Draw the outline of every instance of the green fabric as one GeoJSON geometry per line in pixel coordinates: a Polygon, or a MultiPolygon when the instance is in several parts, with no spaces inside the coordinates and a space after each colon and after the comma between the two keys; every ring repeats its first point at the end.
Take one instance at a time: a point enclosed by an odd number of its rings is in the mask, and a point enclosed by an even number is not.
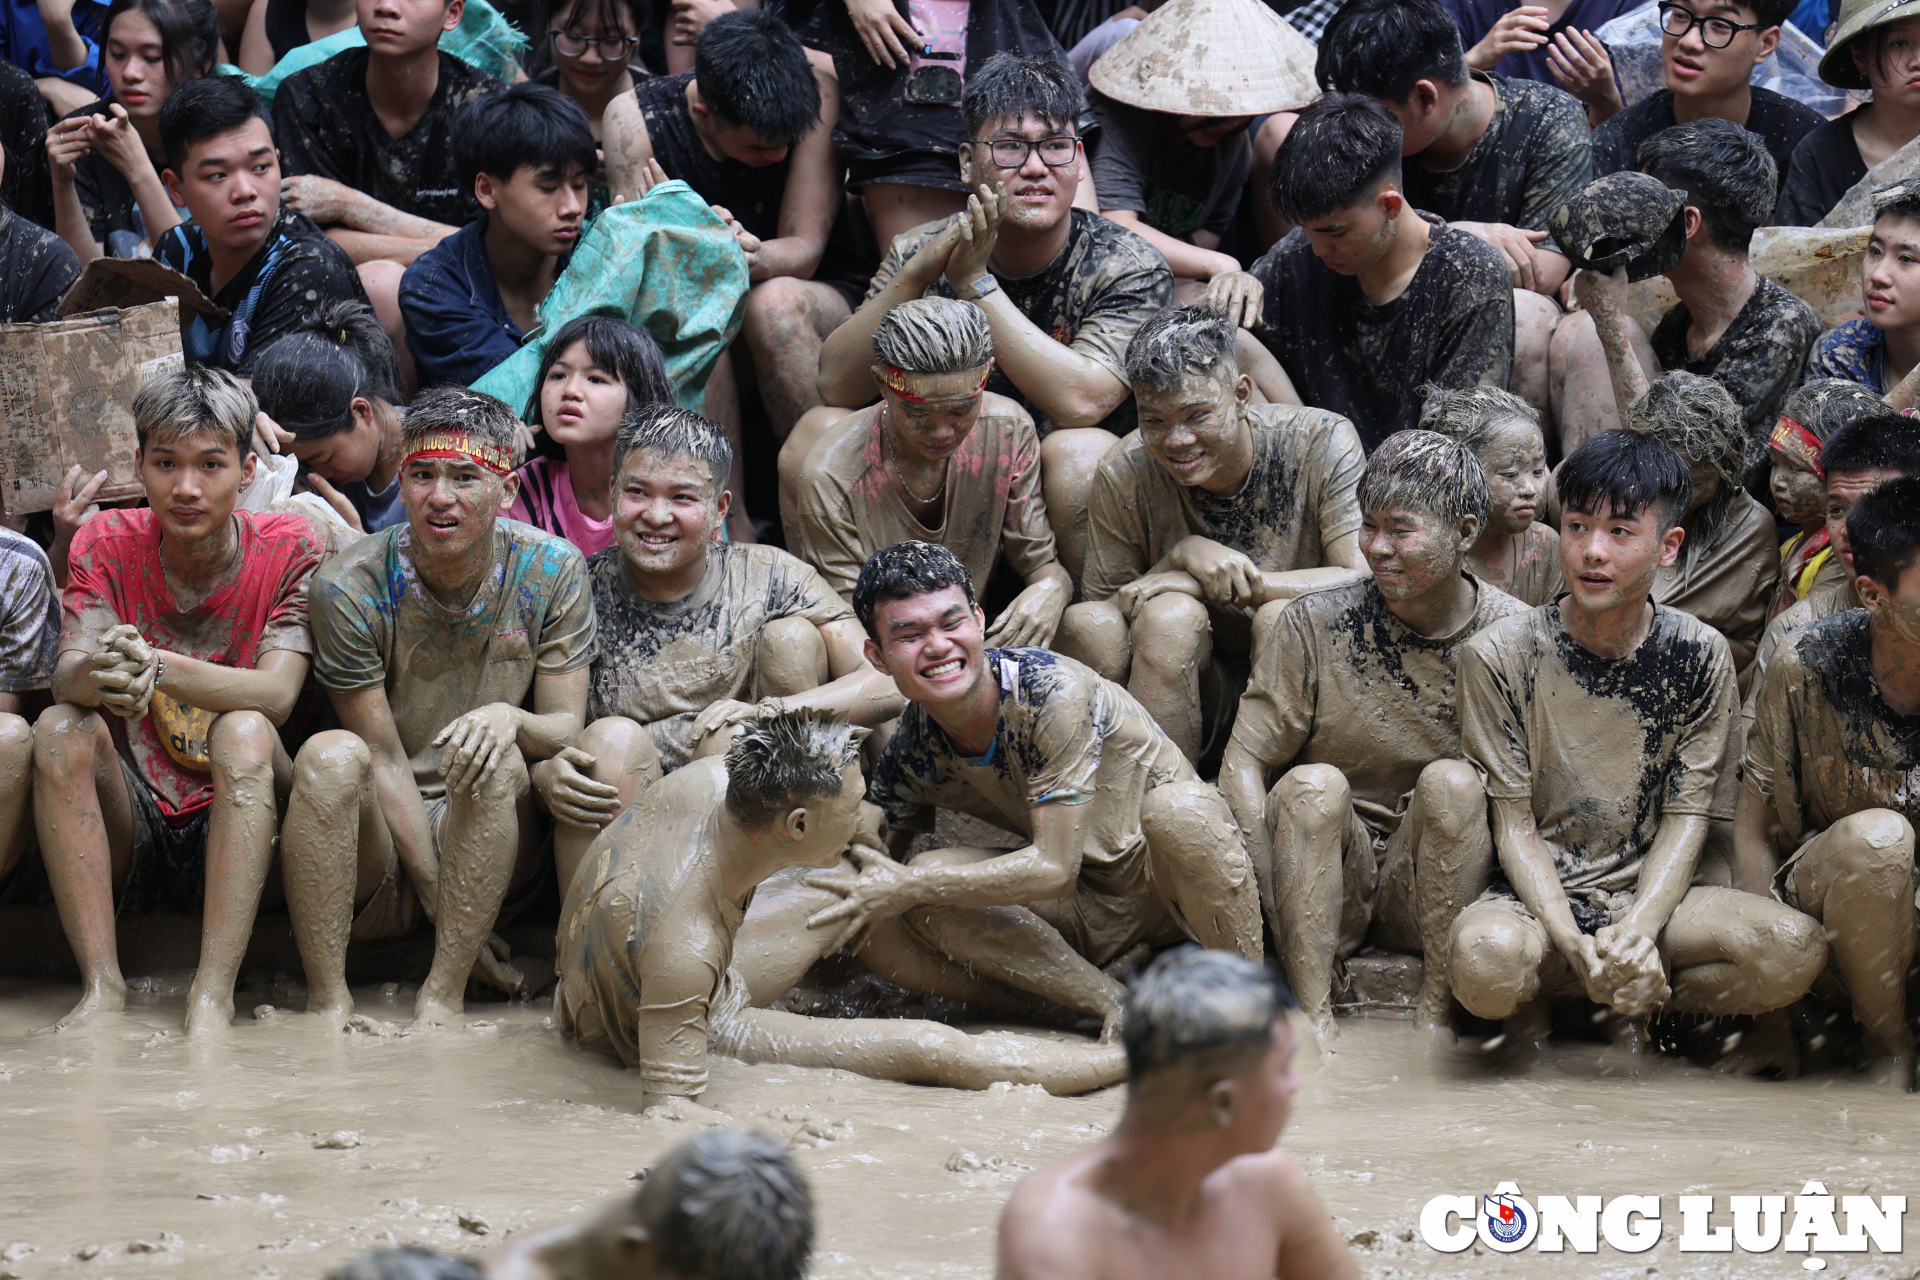
{"type": "Polygon", "coordinates": [[[746,260],[729,228],[684,181],[674,180],[657,185],[641,199],[612,206],[595,219],[542,305],[541,326],[520,349],[473,384],[474,388],[494,395],[518,411],[529,402],[545,349],[545,338],[579,315],[616,314],[649,331],[661,346],[679,405],[697,412],[703,408],[705,385],[720,354],[740,331],[749,281],[746,260]]]}
{"type": "MultiPolygon", "coordinates": [[[[511,83],[521,66],[520,59],[528,44],[527,37],[514,29],[487,0],[467,0],[460,25],[440,38],[441,49],[500,81],[511,83]]],[[[264,76],[251,76],[233,65],[221,64],[219,73],[237,76],[249,83],[270,107],[281,81],[344,50],[364,45],[364,38],[357,25],[291,51],[264,76]]]]}

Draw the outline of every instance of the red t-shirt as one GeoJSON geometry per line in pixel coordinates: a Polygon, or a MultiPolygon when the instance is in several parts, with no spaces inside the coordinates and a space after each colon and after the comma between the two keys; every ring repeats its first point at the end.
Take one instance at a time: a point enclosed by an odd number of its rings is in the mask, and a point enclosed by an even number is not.
{"type": "MultiPolygon", "coordinates": [[[[61,651],[97,651],[102,635],[117,624],[132,624],[154,648],[232,667],[252,668],[267,650],[313,651],[308,622],[307,582],[325,556],[325,540],[304,516],[236,511],[242,550],[230,577],[191,614],[178,611],[160,559],[160,525],[150,509],[104,511],[81,526],[71,547],[60,644],[61,651]]],[[[149,787],[164,815],[182,825],[212,803],[212,774],[183,766],[164,748],[153,713],[134,723],[106,712],[118,748],[149,787]]]]}

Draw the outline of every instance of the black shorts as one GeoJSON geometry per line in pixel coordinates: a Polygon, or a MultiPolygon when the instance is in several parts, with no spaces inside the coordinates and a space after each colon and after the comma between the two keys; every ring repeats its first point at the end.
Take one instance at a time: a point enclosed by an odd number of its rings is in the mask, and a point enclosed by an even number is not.
{"type": "Polygon", "coordinates": [[[148,785],[122,757],[119,762],[130,802],[132,822],[132,860],[116,909],[117,915],[200,912],[204,903],[206,841],[211,805],[199,811],[185,825],[175,826],[162,811],[148,785]]]}
{"type": "Polygon", "coordinates": [[[859,157],[850,161],[846,188],[851,190],[877,183],[889,183],[968,193],[970,188],[960,179],[957,157],[953,153],[911,149],[880,157],[859,157]]]}

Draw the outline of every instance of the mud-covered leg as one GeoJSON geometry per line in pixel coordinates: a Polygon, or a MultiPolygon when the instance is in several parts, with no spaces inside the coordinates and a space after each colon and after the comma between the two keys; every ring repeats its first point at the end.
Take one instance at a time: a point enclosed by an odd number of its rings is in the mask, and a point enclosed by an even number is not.
{"type": "Polygon", "coordinates": [[[1457,918],[1453,928],[1450,973],[1453,996],[1475,1016],[1504,1021],[1532,1003],[1542,992],[1541,968],[1552,948],[1544,927],[1524,913],[1497,902],[1480,901],[1469,905],[1457,918]]]}
{"type": "Polygon", "coordinates": [[[0,712],[0,880],[4,880],[24,853],[33,834],[31,801],[33,748],[32,726],[21,716],[0,712]]]}
{"type": "Polygon", "coordinates": [[[55,1028],[73,1025],[100,1013],[123,1010],[127,988],[118,961],[113,898],[130,867],[132,838],[131,804],[110,733],[102,715],[72,704],[57,704],[40,715],[34,729],[34,817],[40,848],[64,930],[82,974],[83,997],[55,1028]]]}
{"type": "Polygon", "coordinates": [[[518,748],[508,745],[489,779],[476,787],[448,791],[448,809],[440,840],[436,943],[432,968],[416,999],[416,1019],[429,1024],[451,1020],[463,1012],[465,983],[490,935],[509,886],[521,845],[520,799],[528,793],[530,784],[524,760],[518,748]]]}
{"type": "Polygon", "coordinates": [[[224,1033],[234,1016],[233,991],[251,933],[265,881],[272,864],[279,823],[275,779],[289,780],[291,768],[273,724],[259,712],[235,711],[217,716],[207,736],[215,792],[206,835],[205,888],[200,963],[187,997],[186,1028],[190,1036],[224,1033]]]}
{"type": "Polygon", "coordinates": [[[1423,988],[1415,1016],[1418,1026],[1435,1029],[1447,1023],[1452,996],[1449,981],[1454,923],[1461,911],[1483,893],[1491,880],[1495,857],[1484,791],[1473,768],[1457,760],[1434,761],[1422,771],[1406,821],[1415,824],[1415,908],[1424,956],[1423,988]]]}
{"type": "Polygon", "coordinates": [[[320,1016],[332,1026],[344,1027],[354,1010],[344,965],[355,905],[376,890],[397,856],[373,786],[371,753],[360,737],[345,731],[327,731],[308,739],[293,763],[294,782],[281,839],[282,872],[290,920],[306,974],[309,1012],[320,1016]]]}
{"type": "Polygon", "coordinates": [[[1082,662],[1104,678],[1125,685],[1133,662],[1129,624],[1117,604],[1109,601],[1075,603],[1064,612],[1053,646],[1056,651],[1082,662]]]}
{"type": "Polygon", "coordinates": [[[1212,625],[1206,604],[1186,594],[1167,593],[1150,598],[1136,611],[1131,630],[1133,656],[1127,688],[1189,759],[1194,761],[1202,743],[1201,668],[1212,660],[1212,625]]]}
{"type": "Polygon", "coordinates": [[[1343,855],[1352,812],[1350,787],[1342,771],[1330,765],[1312,764],[1289,769],[1267,793],[1267,823],[1273,853],[1271,925],[1281,966],[1303,1009],[1323,1038],[1331,1032],[1331,987],[1345,899],[1343,855]]]}
{"type": "Polygon", "coordinates": [[[1054,532],[1059,562],[1066,568],[1077,588],[1080,583],[1087,553],[1087,509],[1094,477],[1102,458],[1117,441],[1112,434],[1096,427],[1055,430],[1042,442],[1041,455],[1043,496],[1050,526],[1054,532]]]}
{"type": "MultiPolygon", "coordinates": [[[[663,775],[658,751],[644,726],[626,717],[603,717],[587,727],[574,745],[594,758],[594,767],[585,771],[592,779],[618,788],[618,808],[614,818],[627,811],[644,790],[663,775]]],[[[588,848],[603,828],[578,826],[555,821],[553,847],[557,881],[563,901],[588,848]]]]}
{"type": "Polygon", "coordinates": [[[1219,789],[1200,781],[1166,783],[1149,791],[1143,801],[1141,823],[1152,862],[1155,882],[1171,899],[1191,936],[1204,947],[1231,951],[1258,962],[1263,953],[1258,886],[1231,810],[1219,789]]]}

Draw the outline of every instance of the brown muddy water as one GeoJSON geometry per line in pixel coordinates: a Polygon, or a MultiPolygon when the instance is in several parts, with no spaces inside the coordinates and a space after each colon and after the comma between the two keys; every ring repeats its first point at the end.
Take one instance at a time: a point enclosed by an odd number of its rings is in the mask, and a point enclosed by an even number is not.
{"type": "MultiPolygon", "coordinates": [[[[0,1278],[311,1278],[365,1246],[411,1240],[460,1251],[484,1250],[508,1232],[554,1222],[634,1183],[628,1180],[703,1119],[640,1118],[636,1076],[560,1043],[545,1004],[470,1007],[465,1027],[400,1035],[413,987],[357,990],[362,1013],[394,1021],[390,1035],[329,1033],[301,1014],[239,1019],[225,1045],[189,1045],[179,1032],[185,979],[176,975],[94,1029],[29,1037],[72,1005],[74,986],[0,979],[0,1278]]],[[[1733,1194],[1794,1196],[1816,1179],[1833,1195],[1911,1195],[1920,1190],[1920,1098],[1882,1096],[1853,1075],[1829,1073],[1789,1083],[1726,1079],[1673,1060],[1628,1079],[1600,1045],[1565,1045],[1520,1068],[1468,1047],[1432,1052],[1408,1022],[1344,1018],[1334,1054],[1302,1065],[1302,1087],[1284,1144],[1304,1166],[1368,1276],[1768,1276],[1806,1273],[1804,1253],[1679,1254],[1679,1194],[1717,1195],[1721,1223],[1733,1194]],[[1508,1178],[1526,1195],[1661,1195],[1663,1239],[1646,1254],[1435,1253],[1417,1235],[1420,1207],[1434,1194],[1484,1194],[1508,1178]]],[[[718,1060],[706,1105],[789,1140],[813,1182],[821,1231],[815,1278],[990,1277],[995,1220],[1007,1190],[1023,1172],[1086,1144],[1116,1120],[1121,1090],[1064,1100],[1019,1087],[971,1093],[875,1082],[837,1072],[758,1067],[718,1060]]],[[[1905,1256],[1824,1254],[1824,1274],[1907,1280],[1920,1266],[1920,1232],[1905,1256]]]]}

